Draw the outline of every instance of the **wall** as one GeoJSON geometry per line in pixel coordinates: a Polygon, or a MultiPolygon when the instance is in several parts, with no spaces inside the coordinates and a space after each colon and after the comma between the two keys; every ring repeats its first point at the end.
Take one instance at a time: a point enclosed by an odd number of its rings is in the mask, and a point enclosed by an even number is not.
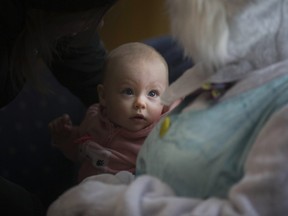
{"type": "Polygon", "coordinates": [[[169,34],[169,26],[168,15],[165,8],[165,0],[119,0],[109,12],[105,15],[104,20],[104,25],[100,31],[100,34],[104,42],[107,49],[110,50],[123,43],[128,42],[135,41],[139,41],[153,37],[169,34]]]}

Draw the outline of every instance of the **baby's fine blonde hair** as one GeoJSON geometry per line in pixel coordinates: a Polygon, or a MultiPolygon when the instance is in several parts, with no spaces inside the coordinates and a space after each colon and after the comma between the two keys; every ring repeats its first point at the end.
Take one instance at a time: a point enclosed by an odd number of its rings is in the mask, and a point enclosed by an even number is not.
{"type": "Polygon", "coordinates": [[[108,54],[105,64],[104,73],[103,71],[102,81],[105,80],[107,73],[112,69],[113,71],[116,62],[127,63],[132,62],[139,59],[142,60],[148,60],[148,61],[157,59],[161,61],[165,67],[167,72],[167,78],[168,76],[168,66],[166,61],[162,55],[155,49],[153,47],[141,42],[130,42],[121,45],[114,49],[109,53],[108,54]]]}

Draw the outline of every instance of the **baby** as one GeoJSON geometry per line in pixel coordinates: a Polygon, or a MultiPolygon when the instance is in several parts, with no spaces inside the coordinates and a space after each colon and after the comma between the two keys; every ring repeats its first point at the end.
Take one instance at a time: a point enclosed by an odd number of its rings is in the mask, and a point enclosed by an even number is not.
{"type": "Polygon", "coordinates": [[[166,0],[170,14],[173,34],[183,46],[186,54],[193,59],[195,65],[169,86],[162,96],[163,103],[168,104],[178,98],[185,97],[183,102],[170,114],[156,125],[145,141],[137,157],[136,178],[129,182],[124,180],[130,173],[124,171],[113,175],[105,174],[92,177],[63,194],[58,200],[53,203],[48,212],[48,216],[67,215],[92,215],[135,216],[149,215],[154,216],[178,216],[182,215],[205,216],[287,216],[288,184],[288,61],[288,0],[236,0],[232,1],[222,0],[203,1],[195,0],[166,0]]]}
{"type": "Polygon", "coordinates": [[[116,173],[122,170],[127,170],[134,174],[137,154],[146,137],[159,119],[165,112],[163,105],[160,102],[160,97],[168,85],[168,70],[166,62],[162,56],[153,48],[143,43],[134,42],[122,45],[115,49],[108,55],[101,84],[97,87],[100,103],[89,107],[85,117],[79,127],[73,125],[70,117],[66,114],[52,121],[49,125],[53,142],[69,159],[81,162],[78,179],[80,181],[89,176],[102,173],[116,173]]]}

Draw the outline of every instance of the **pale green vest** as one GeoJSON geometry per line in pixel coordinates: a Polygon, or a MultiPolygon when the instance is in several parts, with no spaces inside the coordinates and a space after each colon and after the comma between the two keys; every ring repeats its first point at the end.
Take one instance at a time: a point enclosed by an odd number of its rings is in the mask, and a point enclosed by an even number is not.
{"type": "Polygon", "coordinates": [[[273,80],[258,88],[253,89],[221,102],[202,110],[183,112],[175,112],[170,115],[171,125],[166,134],[161,139],[159,132],[162,121],[156,126],[147,139],[138,155],[136,171],[136,175],[149,174],[155,176],[169,185],[174,189],[177,195],[204,198],[209,196],[226,197],[228,192],[232,185],[238,182],[243,177],[243,167],[248,153],[259,133],[271,115],[288,102],[288,75],[274,80],[273,80]]]}

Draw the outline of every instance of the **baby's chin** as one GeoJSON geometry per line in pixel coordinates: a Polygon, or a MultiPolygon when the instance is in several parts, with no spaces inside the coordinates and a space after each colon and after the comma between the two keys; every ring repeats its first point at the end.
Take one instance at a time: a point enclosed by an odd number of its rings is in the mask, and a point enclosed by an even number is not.
{"type": "Polygon", "coordinates": [[[144,125],[144,122],[142,125],[140,122],[137,124],[129,124],[125,126],[123,125],[122,129],[123,128],[127,130],[132,132],[136,132],[144,129],[150,126],[151,124],[152,123],[147,123],[147,121],[144,125]]]}

